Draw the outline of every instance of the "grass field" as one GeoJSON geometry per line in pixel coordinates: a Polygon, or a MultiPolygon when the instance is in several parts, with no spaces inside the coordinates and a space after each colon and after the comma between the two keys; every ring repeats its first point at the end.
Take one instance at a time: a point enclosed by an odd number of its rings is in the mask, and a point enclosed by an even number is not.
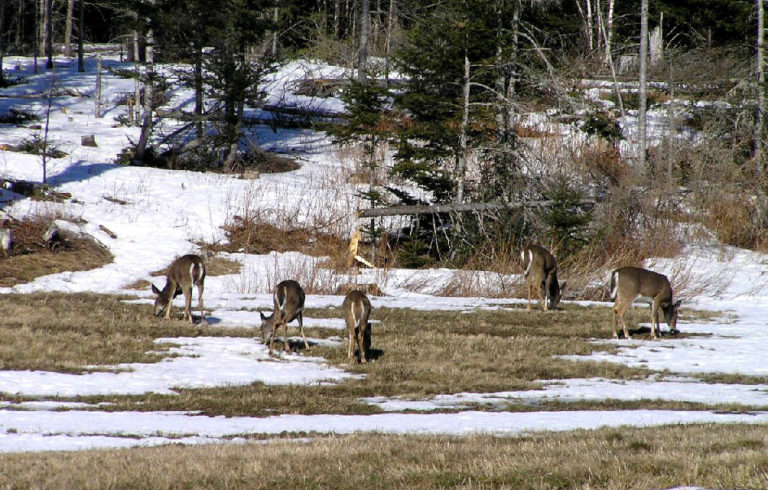
{"type": "MultiPolygon", "coordinates": [[[[257,437],[247,443],[193,447],[173,446],[124,450],[89,450],[84,452],[9,454],[0,456],[0,486],[7,488],[377,488],[661,488],[694,483],[714,488],[765,488],[768,484],[768,428],[763,426],[707,425],[639,429],[629,428],[515,436],[400,436],[373,434],[301,437],[295,434],[274,440],[257,437]]],[[[589,338],[610,338],[610,309],[566,304],[562,310],[546,312],[511,309],[465,313],[398,309],[374,310],[373,363],[348,365],[345,346],[313,348],[311,353],[365,377],[328,385],[269,386],[259,383],[243,386],[179,390],[180,395],[148,395],[81,397],[78,401],[110,403],[99,410],[140,411],[177,410],[229,416],[262,416],[280,414],[370,414],[382,410],[360,400],[369,396],[424,397],[437,394],[535,389],[537,380],[600,377],[616,379],[645,379],[650,372],[613,363],[575,362],[554,357],[560,354],[582,354],[615,346],[589,344],[589,338]]],[[[204,335],[250,337],[254,330],[209,328],[153,318],[149,306],[126,303],[121,297],[87,294],[40,293],[28,295],[4,295],[0,297],[2,369],[20,369],[83,372],[95,366],[132,362],[152,362],[161,359],[155,337],[204,335]]],[[[477,410],[550,410],[652,408],[679,409],[733,409],[667,401],[629,402],[607,401],[569,403],[545,402],[535,405],[478,405],[477,410]]],[[[638,339],[650,336],[636,325],[647,320],[647,308],[632,308],[627,317],[638,339]]],[[[306,310],[305,317],[339,318],[339,309],[306,310]]],[[[339,336],[339,330],[306,328],[310,337],[339,336]]],[[[709,313],[684,310],[685,319],[707,320],[709,313]]]]}
{"type": "Polygon", "coordinates": [[[154,489],[205,488],[220,489],[245,488],[291,489],[296,488],[372,489],[413,488],[606,489],[655,489],[695,484],[707,488],[768,488],[768,426],[704,425],[645,429],[629,428],[535,434],[514,437],[492,436],[443,437],[368,435],[335,436],[193,447],[180,446],[76,452],[11,454],[0,457],[0,484],[3,488],[154,489]]]}

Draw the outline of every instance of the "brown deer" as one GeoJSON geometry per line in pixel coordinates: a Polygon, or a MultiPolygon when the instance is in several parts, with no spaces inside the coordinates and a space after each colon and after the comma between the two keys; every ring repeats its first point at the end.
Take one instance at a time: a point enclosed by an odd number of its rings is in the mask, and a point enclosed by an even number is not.
{"type": "Polygon", "coordinates": [[[626,311],[636,298],[641,297],[651,300],[651,331],[653,340],[657,338],[657,331],[661,335],[659,323],[659,307],[664,315],[665,322],[669,325],[671,332],[677,332],[676,326],[679,309],[682,299],[673,304],[673,292],[667,276],[646,269],[634,267],[623,267],[613,271],[610,278],[610,298],[614,301],[612,326],[614,338],[618,338],[617,329],[617,319],[621,322],[625,338],[630,339],[624,317],[626,311]]]}
{"type": "Polygon", "coordinates": [[[531,245],[523,248],[521,255],[528,294],[528,303],[527,307],[530,311],[533,292],[535,287],[543,311],[550,309],[556,309],[561,299],[566,285],[566,280],[559,284],[557,276],[557,262],[551,253],[546,249],[538,245],[531,245]]]}
{"type": "Polygon", "coordinates": [[[154,314],[159,317],[165,312],[165,318],[170,320],[170,312],[173,299],[183,292],[185,299],[184,319],[194,323],[191,313],[192,287],[197,285],[198,299],[202,323],[206,323],[203,301],[204,280],[206,275],[206,269],[202,258],[198,255],[188,254],[174,260],[169,267],[166,276],[166,284],[161,291],[152,283],[152,290],[155,295],[154,314]]]}
{"type": "Polygon", "coordinates": [[[354,358],[355,343],[360,351],[360,363],[367,363],[369,355],[370,341],[370,327],[368,321],[371,310],[371,303],[367,296],[361,291],[355,290],[348,293],[343,301],[342,308],[347,327],[349,340],[348,357],[350,361],[354,358]]]}
{"type": "Polygon", "coordinates": [[[278,328],[283,325],[283,340],[285,352],[290,352],[287,334],[287,324],[295,319],[298,320],[301,335],[304,341],[305,349],[310,349],[305,335],[303,331],[303,318],[302,313],[305,300],[305,294],[299,283],[293,280],[287,280],[279,283],[276,287],[273,296],[273,314],[268,317],[260,312],[262,322],[261,326],[263,343],[269,343],[269,354],[272,355],[274,338],[278,328]]]}

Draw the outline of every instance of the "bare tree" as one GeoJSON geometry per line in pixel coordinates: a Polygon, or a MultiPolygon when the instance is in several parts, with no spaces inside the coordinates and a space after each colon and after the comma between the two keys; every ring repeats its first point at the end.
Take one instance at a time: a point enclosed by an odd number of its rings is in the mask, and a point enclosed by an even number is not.
{"type": "Polygon", "coordinates": [[[52,36],[53,38],[52,25],[52,0],[44,0],[44,16],[45,42],[44,44],[45,54],[47,58],[47,63],[46,65],[48,69],[53,69],[53,43],[52,36]]]}
{"type": "Polygon", "coordinates": [[[142,162],[152,129],[153,119],[153,89],[154,67],[154,34],[151,26],[147,31],[146,38],[146,64],[144,72],[144,101],[142,125],[140,137],[137,144],[135,156],[135,159],[142,162]]]}
{"type": "Polygon", "coordinates": [[[755,127],[754,143],[755,172],[758,176],[763,174],[764,170],[763,153],[763,145],[762,141],[764,134],[765,116],[765,85],[764,62],[764,9],[763,0],[757,0],[757,40],[756,67],[757,89],[757,107],[755,127]]]}
{"type": "Polygon", "coordinates": [[[368,51],[368,43],[370,27],[370,0],[361,0],[362,4],[360,18],[360,43],[358,55],[358,74],[357,78],[358,82],[363,83],[366,79],[368,51]]]}
{"type": "Polygon", "coordinates": [[[639,107],[638,111],[639,153],[639,163],[643,169],[647,164],[646,152],[647,147],[646,134],[646,117],[647,83],[646,79],[647,71],[648,43],[648,0],[641,0],[641,15],[640,38],[639,69],[639,107]]]}
{"type": "Polygon", "coordinates": [[[0,87],[4,85],[4,80],[3,61],[5,49],[5,28],[4,30],[5,22],[5,2],[0,0],[0,87]]]}
{"type": "Polygon", "coordinates": [[[79,17],[78,22],[79,26],[78,33],[78,72],[85,72],[84,57],[84,4],[85,0],[79,0],[79,17]]]}
{"type": "Polygon", "coordinates": [[[67,6],[65,19],[64,42],[64,54],[69,57],[72,53],[71,47],[72,29],[73,22],[74,6],[75,0],[67,0],[67,6]]]}

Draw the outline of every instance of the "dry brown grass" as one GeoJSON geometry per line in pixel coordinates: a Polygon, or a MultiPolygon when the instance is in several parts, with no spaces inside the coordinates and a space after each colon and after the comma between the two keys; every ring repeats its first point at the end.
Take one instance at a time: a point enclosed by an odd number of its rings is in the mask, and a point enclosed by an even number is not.
{"type": "Polygon", "coordinates": [[[707,488],[768,488],[768,427],[745,425],[698,425],[655,428],[626,428],[510,436],[471,435],[466,437],[362,434],[228,445],[178,446],[124,450],[107,450],[59,453],[8,454],[0,457],[0,485],[6,488],[117,488],[154,489],[205,488],[217,489],[250,488],[288,489],[303,488],[366,489],[497,488],[541,490],[568,489],[642,490],[688,486],[707,488]]]}
{"type": "MultiPolygon", "coordinates": [[[[462,392],[491,392],[537,388],[536,380],[599,377],[617,379],[646,378],[650,372],[613,363],[578,362],[552,357],[563,354],[588,354],[596,350],[613,350],[611,345],[594,346],[587,339],[611,337],[610,314],[608,308],[589,308],[567,305],[567,309],[545,313],[523,309],[469,312],[424,312],[396,309],[375,309],[372,319],[381,321],[373,325],[371,358],[375,361],[366,365],[348,364],[345,347],[312,346],[311,354],[324,357],[330,363],[355,373],[365,374],[365,379],[350,379],[343,383],[319,386],[270,386],[261,384],[180,391],[180,396],[94,397],[91,402],[109,402],[112,410],[199,410],[211,415],[239,415],[262,416],[284,413],[320,414],[372,413],[379,410],[360,401],[361,397],[379,396],[428,397],[433,395],[462,392]]],[[[627,315],[634,338],[649,338],[649,330],[637,328],[637,321],[648,322],[648,308],[632,308],[627,315]]],[[[582,407],[652,407],[681,408],[681,404],[673,402],[654,402],[635,404],[616,402],[585,403],[582,407]]],[[[309,337],[342,336],[339,330],[304,327],[309,337]]],[[[308,318],[340,317],[339,309],[306,310],[308,318]]],[[[530,406],[515,406],[516,410],[531,410],[530,406]]],[[[552,404],[552,409],[563,409],[560,405],[552,404]]],[[[288,334],[295,335],[296,329],[290,329],[288,334]]]]}
{"type": "Polygon", "coordinates": [[[155,338],[165,336],[191,335],[199,332],[199,327],[192,327],[182,322],[166,322],[152,317],[149,306],[139,307],[122,302],[120,297],[86,294],[39,293],[28,295],[0,295],[0,315],[4,319],[0,328],[3,341],[0,345],[0,369],[24,369],[69,372],[83,372],[97,365],[112,365],[128,362],[156,362],[161,356],[147,353],[164,349],[153,343],[155,338]]]}
{"type": "Polygon", "coordinates": [[[52,250],[48,248],[42,237],[56,216],[38,216],[20,221],[12,220],[9,227],[13,235],[14,245],[10,255],[6,257],[0,253],[0,286],[8,287],[27,282],[45,275],[68,271],[78,271],[94,269],[111,262],[113,257],[106,249],[94,241],[79,237],[67,235],[64,243],[52,250]]]}
{"type": "Polygon", "coordinates": [[[239,252],[258,254],[264,254],[274,251],[279,252],[296,251],[316,257],[321,256],[336,257],[341,251],[346,253],[347,243],[333,235],[306,228],[282,229],[263,220],[259,217],[245,217],[235,216],[231,223],[223,228],[227,233],[228,243],[224,245],[213,245],[209,247],[216,251],[239,252]]]}

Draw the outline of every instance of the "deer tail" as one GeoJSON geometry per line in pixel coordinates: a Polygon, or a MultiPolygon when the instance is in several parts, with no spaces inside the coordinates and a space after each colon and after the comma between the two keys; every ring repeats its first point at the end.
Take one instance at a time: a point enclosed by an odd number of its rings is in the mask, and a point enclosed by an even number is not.
{"type": "Polygon", "coordinates": [[[610,279],[610,299],[615,301],[618,291],[618,271],[614,270],[611,274],[610,279]]]}

